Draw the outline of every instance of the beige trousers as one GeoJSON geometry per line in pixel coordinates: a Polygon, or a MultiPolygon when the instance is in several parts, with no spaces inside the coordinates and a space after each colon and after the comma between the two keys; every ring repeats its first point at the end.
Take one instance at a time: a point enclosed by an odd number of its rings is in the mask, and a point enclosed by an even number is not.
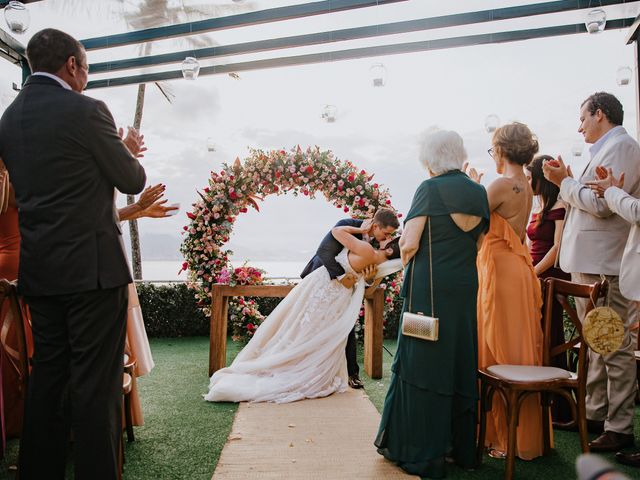
{"type": "MultiPolygon", "coordinates": [[[[601,355],[589,350],[589,364],[587,378],[586,414],[588,419],[605,422],[605,430],[626,434],[633,434],[633,427],[635,400],[637,385],[634,352],[637,348],[637,330],[630,331],[630,327],[636,323],[638,314],[637,303],[626,299],[619,291],[619,276],[605,276],[609,282],[608,303],[619,314],[625,324],[625,331],[622,346],[618,351],[605,355],[601,355]]],[[[600,275],[577,273],[571,273],[572,282],[590,284],[600,281],[600,275]]],[[[584,320],[588,299],[576,299],[577,315],[584,320]]]]}

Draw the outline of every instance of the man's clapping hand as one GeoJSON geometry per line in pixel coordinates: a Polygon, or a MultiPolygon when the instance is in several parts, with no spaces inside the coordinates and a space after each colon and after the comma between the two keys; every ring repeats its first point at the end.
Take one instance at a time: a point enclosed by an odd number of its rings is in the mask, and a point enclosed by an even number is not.
{"type": "Polygon", "coordinates": [[[603,197],[606,190],[611,187],[615,187],[622,188],[624,183],[624,171],[617,179],[613,174],[612,169],[607,169],[602,166],[596,166],[596,172],[597,180],[586,182],[586,185],[590,187],[599,197],[603,197]]]}
{"type": "Polygon", "coordinates": [[[148,149],[144,145],[144,135],[141,135],[138,130],[132,127],[128,127],[127,136],[123,138],[124,135],[124,128],[119,128],[118,132],[120,136],[123,140],[123,142],[133,156],[137,158],[145,157],[143,153],[148,149]]]}

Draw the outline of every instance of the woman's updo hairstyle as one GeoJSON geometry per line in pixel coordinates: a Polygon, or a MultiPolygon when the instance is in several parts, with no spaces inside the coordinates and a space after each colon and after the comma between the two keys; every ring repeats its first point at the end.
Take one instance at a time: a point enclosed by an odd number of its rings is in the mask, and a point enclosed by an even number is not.
{"type": "Polygon", "coordinates": [[[526,124],[515,122],[502,126],[496,129],[492,141],[495,149],[503,156],[513,163],[521,165],[528,165],[539,150],[539,145],[537,139],[526,124]]]}

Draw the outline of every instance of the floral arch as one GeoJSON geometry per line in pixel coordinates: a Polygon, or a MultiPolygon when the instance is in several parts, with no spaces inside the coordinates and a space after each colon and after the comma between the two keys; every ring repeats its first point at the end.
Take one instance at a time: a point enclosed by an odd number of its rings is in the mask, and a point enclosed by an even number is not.
{"type": "MultiPolygon", "coordinates": [[[[250,284],[263,283],[262,272],[249,267],[238,269],[230,268],[229,258],[232,252],[224,248],[230,237],[236,217],[250,208],[260,209],[257,202],[268,195],[291,193],[295,196],[302,195],[314,198],[318,194],[322,194],[330,202],[354,218],[370,218],[380,206],[392,208],[389,191],[372,181],[373,175],[359,169],[349,161],[343,162],[336,158],[331,151],[321,151],[317,146],[303,150],[298,146],[289,151],[281,150],[269,151],[251,150],[249,156],[242,163],[238,157],[232,165],[224,164],[220,172],[211,172],[208,186],[198,193],[199,198],[193,205],[192,211],[187,213],[189,224],[183,227],[184,238],[181,249],[185,260],[181,268],[188,271],[188,287],[194,290],[199,307],[210,314],[211,286],[215,283],[250,284]]],[[[247,304],[241,299],[234,305],[230,305],[230,313],[251,317],[238,323],[247,331],[235,332],[237,337],[250,337],[262,318],[254,303],[247,304]]],[[[393,301],[399,292],[399,283],[396,276],[386,284],[386,312],[393,309],[393,301]]]]}

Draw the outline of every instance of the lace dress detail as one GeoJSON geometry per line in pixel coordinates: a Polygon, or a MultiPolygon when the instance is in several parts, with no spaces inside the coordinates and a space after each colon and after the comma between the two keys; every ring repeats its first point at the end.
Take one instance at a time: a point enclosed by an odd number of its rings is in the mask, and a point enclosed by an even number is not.
{"type": "MultiPolygon", "coordinates": [[[[274,310],[257,330],[253,337],[229,367],[220,370],[211,377],[209,391],[204,398],[209,401],[267,401],[285,403],[303,399],[322,397],[347,390],[346,360],[344,351],[348,335],[358,317],[364,294],[364,281],[361,277],[352,289],[346,289],[337,281],[331,280],[326,269],[322,266],[303,279],[274,310]]],[[[345,249],[336,258],[346,271],[353,272],[345,249]]]]}

